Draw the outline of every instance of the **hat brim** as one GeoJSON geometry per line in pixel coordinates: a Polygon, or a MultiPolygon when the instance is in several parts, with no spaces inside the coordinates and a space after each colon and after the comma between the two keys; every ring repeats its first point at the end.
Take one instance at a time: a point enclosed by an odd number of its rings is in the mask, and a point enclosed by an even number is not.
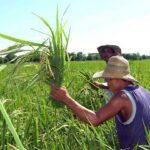
{"type": "Polygon", "coordinates": [[[104,71],[101,71],[99,72],[94,73],[93,77],[92,75],[93,79],[102,78],[102,75],[104,71]]]}
{"type": "Polygon", "coordinates": [[[119,76],[118,78],[116,74],[116,76],[111,76],[113,75],[108,74],[104,71],[99,71],[101,72],[97,72],[93,75],[93,79],[102,78],[109,78],[114,79],[112,78],[117,79],[121,79],[133,82],[138,82],[134,77],[129,74],[121,77],[119,76]]]}
{"type": "Polygon", "coordinates": [[[106,48],[110,48],[114,50],[116,52],[120,54],[121,54],[121,50],[119,46],[115,45],[104,45],[102,46],[101,46],[97,48],[100,53],[103,53],[103,50],[106,48]]]}

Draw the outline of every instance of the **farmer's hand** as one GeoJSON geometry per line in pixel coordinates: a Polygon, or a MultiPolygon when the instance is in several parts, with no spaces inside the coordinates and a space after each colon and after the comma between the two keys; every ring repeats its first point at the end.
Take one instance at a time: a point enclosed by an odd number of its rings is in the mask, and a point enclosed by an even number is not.
{"type": "Polygon", "coordinates": [[[55,99],[59,101],[63,102],[69,97],[70,97],[66,88],[64,87],[59,87],[55,85],[52,85],[51,87],[52,89],[50,95],[55,99]]]}

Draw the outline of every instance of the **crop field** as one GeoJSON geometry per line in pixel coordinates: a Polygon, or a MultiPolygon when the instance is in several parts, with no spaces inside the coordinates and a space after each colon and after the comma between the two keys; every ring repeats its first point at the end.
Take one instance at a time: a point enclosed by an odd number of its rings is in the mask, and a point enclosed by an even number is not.
{"type": "MultiPolygon", "coordinates": [[[[35,73],[39,66],[39,63],[27,63],[20,69],[14,74],[12,74],[11,69],[14,64],[9,64],[7,68],[0,72],[0,93],[1,99],[17,132],[24,147],[28,150],[107,150],[118,150],[119,146],[115,128],[114,120],[112,119],[101,125],[97,127],[93,127],[82,122],[74,115],[72,113],[67,107],[62,104],[54,102],[49,95],[50,91],[50,86],[40,81],[35,83],[32,87],[26,88],[31,77],[35,73]]],[[[64,86],[66,86],[71,96],[81,104],[95,111],[107,102],[107,98],[101,90],[97,91],[92,90],[89,85],[80,74],[80,71],[85,71],[92,75],[94,73],[99,70],[103,70],[106,64],[102,61],[85,61],[83,62],[71,62],[69,69],[65,73],[65,77],[63,83],[64,86]],[[101,95],[101,98],[98,96],[101,95]]],[[[150,74],[150,60],[137,60],[135,61],[130,61],[131,73],[139,82],[139,84],[145,87],[150,91],[150,84],[149,80],[150,74]]],[[[13,136],[10,131],[1,113],[0,115],[0,150],[13,150],[17,149],[17,146],[13,136]]]]}

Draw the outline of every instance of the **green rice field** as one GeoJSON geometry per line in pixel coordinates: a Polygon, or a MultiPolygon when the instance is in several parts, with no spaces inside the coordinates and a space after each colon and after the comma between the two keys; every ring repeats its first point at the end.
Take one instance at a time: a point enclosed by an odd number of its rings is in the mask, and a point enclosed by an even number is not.
{"type": "MultiPolygon", "coordinates": [[[[7,68],[0,72],[0,92],[1,100],[3,103],[10,118],[25,149],[30,150],[119,150],[119,146],[115,128],[114,120],[112,119],[101,125],[97,127],[93,127],[82,122],[74,115],[71,112],[67,107],[62,104],[59,104],[53,101],[49,95],[50,91],[50,86],[46,84],[41,81],[37,82],[30,88],[26,88],[30,79],[34,73],[38,70],[39,64],[37,63],[27,63],[13,75],[11,71],[14,64],[9,64],[7,68]]],[[[100,107],[107,102],[107,98],[101,90],[97,91],[92,90],[89,85],[80,74],[80,71],[88,72],[92,77],[92,74],[99,70],[103,70],[106,64],[102,61],[84,61],[82,62],[71,62],[70,67],[65,73],[65,77],[63,83],[63,85],[67,87],[69,92],[71,96],[81,104],[91,109],[96,111],[100,107]],[[99,95],[102,95],[100,100],[99,95]]],[[[150,84],[149,80],[150,74],[150,60],[137,60],[135,61],[130,61],[131,70],[131,74],[138,80],[140,85],[144,86],[146,88],[150,91],[150,84]]],[[[17,149],[16,142],[8,127],[2,114],[0,112],[0,150],[13,150],[17,149]]]]}

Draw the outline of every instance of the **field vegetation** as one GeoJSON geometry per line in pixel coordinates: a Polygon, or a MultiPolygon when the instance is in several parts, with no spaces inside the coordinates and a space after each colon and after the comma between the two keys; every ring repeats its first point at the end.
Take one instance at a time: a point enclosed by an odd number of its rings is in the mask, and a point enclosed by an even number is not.
{"type": "MultiPolygon", "coordinates": [[[[7,68],[0,72],[0,89],[1,101],[4,105],[22,143],[27,150],[73,150],[100,150],[98,149],[107,150],[115,150],[119,149],[115,126],[113,118],[102,125],[97,127],[92,127],[78,120],[78,118],[71,113],[66,106],[62,105],[57,106],[49,96],[50,90],[50,86],[46,84],[41,81],[37,82],[32,86],[30,88],[26,89],[28,82],[35,73],[39,68],[39,63],[25,63],[15,74],[11,75],[12,69],[14,64],[9,64],[7,68]]],[[[91,109],[96,110],[100,107],[107,102],[107,98],[101,90],[97,91],[92,90],[87,82],[83,77],[80,72],[83,71],[87,72],[92,75],[95,72],[103,69],[105,65],[103,61],[83,61],[78,62],[71,62],[69,70],[65,74],[64,79],[62,84],[68,88],[70,95],[80,103],[87,107],[91,109]],[[101,98],[98,96],[101,95],[101,98]]],[[[141,85],[150,90],[149,76],[150,72],[150,60],[141,60],[139,61],[130,61],[132,75],[139,80],[141,85]]],[[[3,150],[13,149],[17,149],[16,141],[8,128],[5,120],[0,113],[0,149],[3,150]]]]}
{"type": "MultiPolygon", "coordinates": [[[[35,30],[45,35],[47,39],[39,43],[20,39],[0,33],[0,37],[9,40],[16,42],[17,44],[2,50],[0,54],[5,54],[7,59],[1,63],[12,62],[14,63],[8,63],[6,67],[0,66],[3,68],[0,72],[0,111],[1,109],[0,118],[0,150],[13,150],[17,149],[24,150],[90,150],[118,150],[119,146],[115,128],[114,118],[97,127],[93,127],[79,121],[78,118],[71,113],[65,105],[56,103],[49,95],[50,91],[50,85],[54,83],[60,86],[66,86],[71,96],[85,106],[95,111],[107,102],[107,97],[102,90],[95,91],[89,86],[89,82],[84,75],[89,75],[89,79],[97,70],[103,70],[105,65],[103,61],[74,61],[70,62],[66,52],[70,35],[70,29],[66,35],[65,27],[66,22],[60,22],[58,14],[58,6],[56,9],[56,25],[54,29],[51,26],[43,17],[36,15],[49,30],[49,33],[44,33],[41,31],[35,30]],[[11,55],[18,52],[28,52],[21,56],[13,57],[11,55]],[[31,61],[34,56],[40,56],[40,61],[34,62],[31,61]],[[25,50],[23,46],[29,46],[32,50],[25,50]]],[[[132,75],[139,80],[141,85],[150,90],[149,76],[150,72],[150,60],[137,60],[135,61],[130,61],[132,75]]],[[[150,144],[150,134],[147,132],[148,139],[150,144]]],[[[63,21],[63,16],[61,20],[63,21]]]]}

